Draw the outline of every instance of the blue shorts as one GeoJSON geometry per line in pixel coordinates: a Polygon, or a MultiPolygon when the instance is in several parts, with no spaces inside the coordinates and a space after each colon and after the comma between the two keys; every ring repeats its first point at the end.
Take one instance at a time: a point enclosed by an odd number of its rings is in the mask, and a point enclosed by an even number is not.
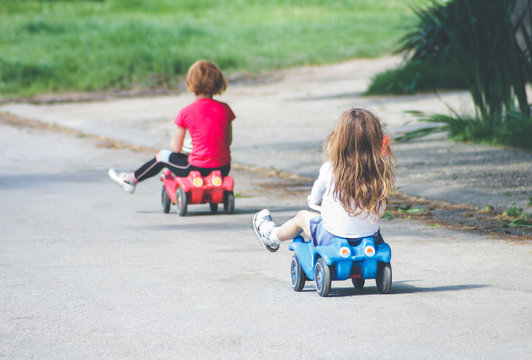
{"type": "MultiPolygon", "coordinates": [[[[329,245],[333,242],[334,238],[339,237],[327,231],[323,226],[322,216],[316,216],[310,220],[310,228],[311,236],[314,246],[324,246],[329,245]]],[[[379,229],[379,231],[372,235],[371,235],[375,240],[375,244],[380,244],[383,240],[379,229]]],[[[351,238],[348,240],[358,240],[362,238],[351,238]]]]}

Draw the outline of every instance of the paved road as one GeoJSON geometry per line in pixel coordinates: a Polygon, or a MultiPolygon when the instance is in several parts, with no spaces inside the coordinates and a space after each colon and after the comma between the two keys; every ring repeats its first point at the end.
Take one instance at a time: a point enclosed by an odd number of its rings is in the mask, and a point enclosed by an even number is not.
{"type": "MultiPolygon", "coordinates": [[[[373,75],[401,61],[396,57],[369,60],[357,60],[335,65],[289,69],[274,73],[265,82],[231,85],[221,99],[229,103],[237,115],[234,131],[233,158],[237,163],[277,169],[314,178],[322,160],[321,148],[323,140],[332,129],[340,113],[353,106],[369,108],[380,116],[393,136],[420,126],[405,111],[414,110],[436,113],[448,113],[448,105],[459,111],[471,111],[471,98],[466,92],[444,92],[439,97],[432,94],[395,97],[367,97],[361,96],[373,75]]],[[[398,159],[397,186],[403,193],[433,199],[472,204],[479,207],[491,205],[502,211],[515,204],[527,211],[532,211],[528,204],[532,189],[532,152],[507,150],[478,145],[455,144],[434,136],[426,140],[409,144],[393,144],[398,159]]],[[[78,103],[42,104],[5,104],[0,106],[0,112],[7,112],[23,117],[79,130],[87,134],[105,136],[129,143],[155,148],[168,148],[169,138],[175,128],[172,121],[178,110],[193,100],[189,93],[178,95],[78,103]]]]}
{"type": "Polygon", "coordinates": [[[391,295],[378,294],[373,283],[358,293],[346,282],[335,283],[331,298],[319,298],[310,282],[302,293],[294,293],[289,284],[290,253],[285,245],[274,255],[261,248],[250,227],[252,215],[262,207],[272,207],[275,219],[284,220],[304,205],[304,196],[283,192],[284,181],[240,170],[232,172],[237,180],[237,214],[210,216],[206,207],[190,208],[190,217],[161,214],[159,202],[160,183],[155,179],[142,184],[131,197],[106,178],[107,166],[135,167],[150,154],[99,147],[96,140],[66,134],[23,129],[0,125],[0,270],[0,359],[84,359],[107,358],[149,359],[187,358],[194,359],[350,359],[354,358],[527,359],[532,355],[532,279],[529,275],[532,251],[530,242],[496,240],[485,237],[446,230],[404,220],[383,221],[382,230],[393,251],[394,282],[391,295]]]}

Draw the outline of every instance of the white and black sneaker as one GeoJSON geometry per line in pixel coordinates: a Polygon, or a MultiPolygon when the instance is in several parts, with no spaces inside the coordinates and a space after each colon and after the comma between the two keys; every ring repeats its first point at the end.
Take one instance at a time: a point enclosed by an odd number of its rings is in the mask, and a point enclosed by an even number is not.
{"type": "Polygon", "coordinates": [[[131,178],[131,174],[123,172],[120,172],[116,169],[112,168],[108,170],[108,174],[111,179],[122,187],[126,192],[130,193],[130,194],[134,192],[136,185],[131,178]]]}
{"type": "Polygon", "coordinates": [[[254,215],[253,222],[253,227],[257,236],[261,242],[264,247],[271,252],[275,252],[279,249],[280,241],[271,240],[270,236],[272,232],[277,226],[273,221],[269,210],[264,209],[254,215]]]}

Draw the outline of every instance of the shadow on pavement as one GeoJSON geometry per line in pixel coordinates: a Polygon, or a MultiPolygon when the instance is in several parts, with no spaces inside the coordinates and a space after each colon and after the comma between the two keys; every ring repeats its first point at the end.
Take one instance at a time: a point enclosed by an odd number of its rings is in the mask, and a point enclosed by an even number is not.
{"type": "MultiPolygon", "coordinates": [[[[488,287],[489,285],[470,284],[460,285],[454,285],[430,287],[419,287],[405,283],[410,281],[401,281],[399,282],[393,282],[391,290],[389,295],[431,292],[445,292],[467,290],[488,287]]],[[[380,294],[374,284],[370,284],[364,288],[360,290],[353,288],[334,288],[334,281],[329,294],[330,297],[338,297],[375,294],[380,294]]],[[[307,290],[313,290],[314,286],[309,286],[307,290]]]]}
{"type": "Polygon", "coordinates": [[[441,286],[431,287],[419,287],[405,283],[409,281],[400,281],[402,282],[392,283],[391,294],[404,294],[408,293],[429,292],[437,292],[454,291],[467,290],[488,287],[489,285],[474,284],[454,285],[441,286]]]}
{"type": "MultiPolygon", "coordinates": [[[[186,217],[195,218],[199,217],[222,216],[231,216],[224,213],[223,208],[223,204],[220,204],[217,214],[212,214],[209,209],[207,204],[192,204],[187,213],[186,217]]],[[[302,206],[290,207],[272,207],[274,206],[268,207],[274,217],[277,212],[293,212],[293,216],[294,215],[301,210],[306,209],[302,206]]],[[[251,214],[255,214],[265,208],[263,207],[240,207],[235,209],[233,215],[251,214]]],[[[154,207],[153,210],[138,210],[137,213],[142,214],[160,214],[163,212],[158,208],[154,207]]],[[[171,209],[169,216],[176,215],[176,209],[173,203],[171,209]]]]}

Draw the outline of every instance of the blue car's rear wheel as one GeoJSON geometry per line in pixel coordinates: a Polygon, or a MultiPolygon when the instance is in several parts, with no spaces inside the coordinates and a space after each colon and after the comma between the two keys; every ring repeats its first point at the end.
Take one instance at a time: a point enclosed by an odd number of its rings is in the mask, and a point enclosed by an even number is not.
{"type": "Polygon", "coordinates": [[[316,290],[320,296],[325,297],[327,296],[330,290],[331,285],[331,281],[330,270],[328,266],[322,258],[319,258],[315,266],[315,276],[316,290]]]}
{"type": "Polygon", "coordinates": [[[392,272],[390,263],[385,263],[379,262],[378,267],[376,281],[377,287],[379,291],[384,294],[389,293],[391,289],[392,279],[392,272]]]}
{"type": "Polygon", "coordinates": [[[299,260],[296,254],[292,258],[290,267],[291,275],[291,282],[292,286],[295,291],[300,291],[304,288],[306,277],[306,276],[302,268],[299,260]]]}

